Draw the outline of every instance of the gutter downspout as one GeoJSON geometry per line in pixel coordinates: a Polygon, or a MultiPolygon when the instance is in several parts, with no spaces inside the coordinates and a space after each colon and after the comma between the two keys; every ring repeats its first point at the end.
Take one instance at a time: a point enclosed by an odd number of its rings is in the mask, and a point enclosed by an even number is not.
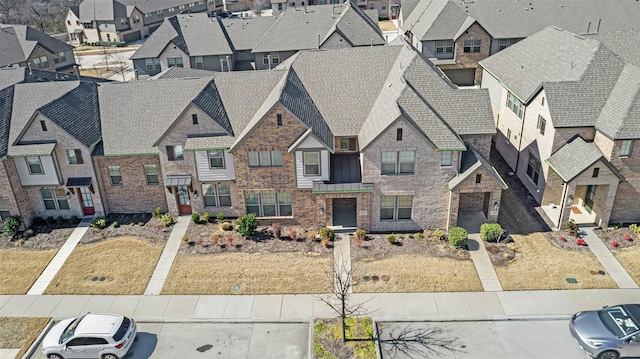
{"type": "Polygon", "coordinates": [[[561,228],[561,222],[565,204],[566,200],[566,196],[568,189],[568,184],[565,182],[563,185],[563,193],[560,208],[560,214],[559,214],[557,226],[558,230],[561,228]]]}
{"type": "MultiPolygon", "coordinates": [[[[524,125],[526,114],[526,105],[523,110],[523,114],[522,123],[519,136],[520,136],[519,143],[518,141],[517,157],[515,169],[515,174],[518,175],[518,169],[521,152],[522,139],[524,130],[524,125]]],[[[537,183],[536,186],[537,188],[537,183]]]]}

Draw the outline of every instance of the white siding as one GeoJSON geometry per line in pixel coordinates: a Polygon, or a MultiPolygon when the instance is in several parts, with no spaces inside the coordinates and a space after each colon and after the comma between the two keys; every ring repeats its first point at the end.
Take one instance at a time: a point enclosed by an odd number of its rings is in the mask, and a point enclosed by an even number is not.
{"type": "Polygon", "coordinates": [[[195,151],[195,157],[198,180],[202,182],[218,181],[235,180],[235,173],[233,155],[227,151],[224,152],[225,169],[211,169],[209,165],[208,151],[195,151]]]}
{"type": "Polygon", "coordinates": [[[25,157],[18,157],[14,158],[20,180],[23,186],[57,186],[61,184],[56,168],[53,157],[51,156],[40,156],[40,160],[45,174],[40,175],[30,174],[25,157]]]}
{"type": "Polygon", "coordinates": [[[312,136],[309,136],[297,146],[297,149],[319,149],[325,147],[322,143],[312,136]]]}
{"type": "Polygon", "coordinates": [[[494,114],[499,113],[503,100],[502,101],[503,91],[502,93],[503,88],[496,78],[487,71],[482,71],[481,88],[485,88],[489,90],[490,98],[494,114]]]}
{"type": "Polygon", "coordinates": [[[327,181],[330,179],[329,168],[329,152],[326,150],[320,150],[320,158],[321,176],[304,176],[303,157],[303,151],[296,151],[295,154],[296,180],[298,188],[312,188],[313,181],[327,181]]]}

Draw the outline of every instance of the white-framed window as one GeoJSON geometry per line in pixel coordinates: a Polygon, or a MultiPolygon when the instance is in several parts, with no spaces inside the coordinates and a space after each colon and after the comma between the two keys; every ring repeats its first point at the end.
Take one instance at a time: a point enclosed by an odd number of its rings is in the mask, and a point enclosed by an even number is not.
{"type": "Polygon", "coordinates": [[[30,175],[31,174],[34,175],[40,175],[44,174],[43,166],[42,166],[41,162],[40,157],[36,156],[29,156],[25,158],[30,175]]]}
{"type": "Polygon", "coordinates": [[[388,152],[382,152],[381,174],[414,174],[415,151],[390,151],[388,152]]]}
{"type": "Polygon", "coordinates": [[[523,119],[524,117],[524,105],[513,93],[509,92],[508,95],[507,107],[511,109],[519,118],[523,119]]]}
{"type": "Polygon", "coordinates": [[[540,175],[541,163],[532,153],[529,153],[529,156],[527,168],[527,176],[536,184],[538,184],[539,176],[540,175]]]}
{"type": "Polygon", "coordinates": [[[237,50],[237,54],[242,55],[247,54],[248,52],[248,50],[237,50]]]}
{"type": "Polygon", "coordinates": [[[514,44],[520,40],[521,39],[514,38],[511,38],[507,39],[498,39],[498,51],[500,51],[514,44]]]}
{"type": "Polygon", "coordinates": [[[161,65],[160,60],[159,58],[146,58],[145,61],[146,70],[149,71],[159,70],[161,69],[161,65]]]}
{"type": "Polygon", "coordinates": [[[48,60],[47,56],[42,56],[33,59],[33,62],[36,68],[48,68],[49,66],[48,60]]]}
{"type": "Polygon", "coordinates": [[[196,3],[190,3],[189,6],[191,8],[195,7],[196,3]]]}
{"type": "Polygon", "coordinates": [[[53,54],[53,60],[55,64],[61,63],[66,61],[66,56],[64,51],[63,51],[53,54]]]}
{"type": "Polygon", "coordinates": [[[481,40],[479,39],[474,39],[470,40],[464,40],[463,43],[463,52],[466,53],[476,53],[480,52],[481,46],[481,40]]]}
{"type": "Polygon", "coordinates": [[[281,151],[249,151],[248,155],[249,159],[249,167],[259,167],[282,166],[282,155],[281,151]]]}
{"type": "Polygon", "coordinates": [[[623,140],[621,145],[620,154],[621,157],[627,157],[631,155],[633,148],[634,141],[632,140],[623,140]]]}
{"type": "Polygon", "coordinates": [[[283,192],[279,193],[245,193],[246,210],[247,214],[252,213],[259,217],[288,216],[292,216],[292,194],[288,192],[283,192]]]}
{"type": "Polygon", "coordinates": [[[161,16],[163,16],[163,10],[158,10],[156,13],[156,15],[161,16]]]}
{"type": "Polygon", "coordinates": [[[182,57],[177,57],[173,58],[169,58],[167,59],[168,67],[172,67],[175,66],[179,67],[183,67],[183,61],[182,57]]]}
{"type": "Polygon", "coordinates": [[[177,161],[184,160],[184,153],[183,146],[181,145],[178,145],[174,146],[166,146],[167,156],[168,160],[171,161],[177,161]]]}
{"type": "Polygon", "coordinates": [[[451,166],[452,164],[452,151],[442,151],[441,156],[441,166],[445,167],[446,166],[451,166]]]}
{"type": "Polygon", "coordinates": [[[357,138],[353,137],[344,137],[339,139],[339,145],[341,150],[348,151],[356,151],[357,149],[357,138]]]}
{"type": "Polygon", "coordinates": [[[156,165],[144,165],[143,168],[147,183],[148,184],[157,184],[159,183],[159,179],[157,167],[156,165]]]}
{"type": "Polygon", "coordinates": [[[69,159],[69,164],[82,164],[84,163],[81,150],[77,149],[68,149],[67,151],[68,161],[69,159]]]}
{"type": "Polygon", "coordinates": [[[380,196],[380,220],[383,221],[404,220],[411,219],[413,199],[413,195],[400,195],[396,196],[380,196]]]}
{"type": "Polygon", "coordinates": [[[122,185],[123,183],[122,179],[120,166],[108,166],[108,171],[112,186],[113,185],[122,185]]]}
{"type": "Polygon", "coordinates": [[[135,24],[140,22],[140,17],[137,15],[136,14],[133,18],[133,23],[135,24]]]}
{"type": "Polygon", "coordinates": [[[439,40],[437,41],[436,42],[436,54],[452,54],[454,49],[454,44],[453,40],[439,40]]]}
{"type": "Polygon", "coordinates": [[[120,19],[121,25],[127,25],[128,23],[128,18],[122,18],[120,19]]]}
{"type": "Polygon", "coordinates": [[[381,10],[383,10],[383,11],[387,9],[387,5],[384,1],[381,5],[381,10]]]}
{"type": "Polygon", "coordinates": [[[320,176],[320,152],[303,152],[303,160],[304,176],[320,176]]]}
{"type": "Polygon", "coordinates": [[[374,3],[370,3],[369,5],[369,9],[372,10],[376,9],[375,8],[375,4],[374,3]]]}
{"type": "Polygon", "coordinates": [[[546,125],[546,121],[540,114],[538,117],[537,128],[542,136],[543,134],[544,136],[546,125]]]}
{"type": "Polygon", "coordinates": [[[204,199],[204,205],[207,207],[227,207],[231,206],[231,201],[230,184],[202,184],[202,191],[204,199]]]}
{"type": "Polygon", "coordinates": [[[86,29],[94,29],[94,24],[93,22],[89,22],[87,23],[83,23],[83,27],[86,29]]]}
{"type": "Polygon", "coordinates": [[[6,199],[0,198],[0,223],[1,223],[6,219],[10,217],[9,204],[8,200],[6,199]]]}
{"type": "Polygon", "coordinates": [[[168,11],[169,14],[173,14],[175,12],[175,8],[169,8],[168,11]]]}
{"type": "Polygon", "coordinates": [[[280,61],[279,52],[272,52],[268,53],[263,53],[262,55],[263,65],[276,65],[280,63],[280,61]]]}
{"type": "Polygon", "coordinates": [[[69,206],[68,202],[64,188],[56,188],[54,189],[50,188],[41,188],[40,190],[44,205],[46,210],[69,210],[69,206]]]}
{"type": "Polygon", "coordinates": [[[210,168],[214,168],[221,169],[225,168],[224,153],[224,151],[220,149],[216,149],[208,151],[209,163],[210,168]]]}
{"type": "Polygon", "coordinates": [[[194,59],[195,67],[198,68],[204,68],[204,61],[203,56],[195,56],[194,59]]]}
{"type": "Polygon", "coordinates": [[[149,18],[153,16],[152,15],[151,13],[145,13],[144,16],[145,18],[149,18]]]}

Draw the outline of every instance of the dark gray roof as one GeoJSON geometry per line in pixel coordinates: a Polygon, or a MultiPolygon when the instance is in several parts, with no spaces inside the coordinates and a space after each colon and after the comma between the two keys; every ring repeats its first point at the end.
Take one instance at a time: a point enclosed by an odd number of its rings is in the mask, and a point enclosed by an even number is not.
{"type": "Polygon", "coordinates": [[[607,136],[612,139],[633,139],[640,138],[640,68],[632,65],[626,65],[622,71],[613,89],[596,122],[596,129],[607,136]]]}
{"type": "Polygon", "coordinates": [[[467,147],[466,151],[462,152],[460,169],[458,175],[451,179],[448,183],[448,187],[453,190],[465,180],[473,175],[478,169],[482,169],[495,181],[500,185],[503,190],[508,189],[508,186],[493,166],[489,162],[471,147],[467,147]]]}
{"type": "Polygon", "coordinates": [[[81,82],[78,86],[59,98],[38,109],[38,111],[55,123],[83,144],[88,147],[95,145],[101,139],[100,109],[99,111],[97,84],[88,82],[81,82]]]}
{"type": "Polygon", "coordinates": [[[606,162],[603,155],[595,143],[586,143],[581,137],[577,137],[572,141],[567,143],[560,148],[545,161],[566,183],[570,181],[592,165],[597,161],[601,159],[606,162]]]}
{"type": "Polygon", "coordinates": [[[4,158],[7,154],[8,146],[10,125],[11,121],[14,87],[10,86],[0,90],[0,159],[4,158]]]}
{"type": "Polygon", "coordinates": [[[273,25],[278,18],[277,16],[259,16],[261,17],[241,18],[227,18],[221,19],[222,24],[235,50],[252,50],[258,42],[267,32],[273,25]]]}
{"type": "Polygon", "coordinates": [[[21,43],[26,55],[30,55],[36,43],[54,53],[65,51],[74,49],[71,45],[50,36],[29,26],[23,25],[11,25],[3,24],[2,27],[15,33],[21,43]]]}
{"type": "Polygon", "coordinates": [[[193,101],[193,103],[220,125],[229,135],[233,136],[234,132],[228,117],[214,81],[212,80],[196,97],[193,101]]]}

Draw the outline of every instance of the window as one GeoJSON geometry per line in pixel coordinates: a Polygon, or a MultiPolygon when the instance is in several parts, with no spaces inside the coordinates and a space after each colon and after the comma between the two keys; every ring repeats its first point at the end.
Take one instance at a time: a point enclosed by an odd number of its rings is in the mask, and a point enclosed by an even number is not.
{"type": "Polygon", "coordinates": [[[594,168],[593,170],[592,177],[594,178],[598,177],[599,173],[599,168],[594,168]]]}
{"type": "Polygon", "coordinates": [[[259,217],[282,216],[292,216],[292,194],[287,192],[282,193],[247,193],[245,197],[247,213],[253,213],[259,217]]]}
{"type": "Polygon", "coordinates": [[[144,165],[143,168],[147,183],[148,184],[158,184],[159,182],[158,172],[157,167],[156,165],[144,165]]]}
{"type": "Polygon", "coordinates": [[[166,146],[167,156],[168,160],[171,161],[184,160],[184,153],[183,148],[180,144],[175,146],[166,146]]]}
{"type": "Polygon", "coordinates": [[[203,56],[196,56],[194,59],[195,67],[198,68],[204,68],[204,63],[203,56]]]}
{"type": "Polygon", "coordinates": [[[146,13],[144,14],[145,18],[149,18],[153,16],[152,15],[151,13],[146,13]]]}
{"type": "Polygon", "coordinates": [[[304,176],[320,176],[320,152],[303,152],[304,172],[304,176]]]}
{"type": "Polygon", "coordinates": [[[140,17],[137,15],[136,14],[133,18],[133,23],[135,24],[140,22],[140,17]]]}
{"type": "Polygon", "coordinates": [[[108,172],[111,180],[111,184],[114,185],[122,185],[123,183],[121,173],[120,166],[108,166],[108,172]]]}
{"type": "Polygon", "coordinates": [[[189,6],[191,8],[195,7],[195,3],[190,3],[189,6]]]}
{"type": "Polygon", "coordinates": [[[436,41],[436,54],[453,54],[454,44],[453,40],[439,40],[441,41],[436,41]]]}
{"type": "Polygon", "coordinates": [[[398,128],[397,130],[396,137],[397,141],[401,141],[403,136],[403,132],[402,128],[398,128]]]}
{"type": "Polygon", "coordinates": [[[40,157],[34,156],[27,156],[29,157],[25,157],[25,158],[29,171],[30,174],[44,174],[43,168],[40,159],[40,157]]]}
{"type": "Polygon", "coordinates": [[[281,151],[249,151],[248,155],[249,157],[249,167],[259,167],[282,166],[281,151]]]}
{"type": "Polygon", "coordinates": [[[477,174],[475,179],[475,183],[478,184],[480,184],[482,179],[482,175],[481,174],[477,174]]]}
{"type": "Polygon", "coordinates": [[[192,114],[192,123],[195,125],[199,124],[198,123],[198,118],[197,114],[192,114]]]}
{"type": "Polygon", "coordinates": [[[121,25],[127,25],[128,23],[128,19],[126,18],[122,18],[120,19],[121,25]]]}
{"type": "Polygon", "coordinates": [[[224,151],[222,150],[212,150],[210,151],[209,152],[209,162],[210,168],[223,168],[225,167],[224,160],[224,151]]]}
{"type": "Polygon", "coordinates": [[[94,24],[93,22],[89,22],[87,23],[83,23],[83,27],[86,29],[94,29],[94,24]]]}
{"type": "Polygon", "coordinates": [[[210,207],[216,207],[231,206],[231,202],[230,185],[226,184],[203,184],[202,188],[202,192],[204,197],[204,202],[205,206],[210,207]]]}
{"type": "Polygon", "coordinates": [[[41,56],[33,59],[33,62],[36,68],[45,68],[49,67],[48,60],[49,59],[45,56],[41,56]]]}
{"type": "Polygon", "coordinates": [[[48,188],[41,188],[40,190],[42,198],[44,203],[45,209],[52,210],[68,210],[69,206],[68,202],[64,188],[58,188],[54,189],[48,188]]]}
{"type": "Polygon", "coordinates": [[[356,151],[357,149],[357,144],[356,139],[355,137],[351,137],[349,138],[340,138],[339,143],[340,148],[341,150],[350,151],[356,151]]]}
{"type": "Polygon", "coordinates": [[[283,7],[282,8],[282,3],[278,3],[278,11],[282,11],[283,7]]]}
{"type": "Polygon", "coordinates": [[[546,124],[546,120],[541,116],[539,114],[538,118],[537,129],[539,129],[541,135],[544,135],[545,131],[546,124]]]}
{"type": "Polygon", "coordinates": [[[40,124],[43,132],[46,132],[47,130],[46,122],[42,120],[41,122],[40,120],[40,124]]]}
{"type": "Polygon", "coordinates": [[[382,152],[381,174],[414,174],[414,165],[415,151],[400,151],[398,152],[382,152]]]}
{"type": "Polygon", "coordinates": [[[452,151],[442,151],[441,156],[441,166],[451,166],[452,164],[452,151]]]}
{"type": "Polygon", "coordinates": [[[510,92],[509,92],[508,96],[507,107],[509,107],[519,118],[523,119],[524,117],[524,105],[515,95],[510,92]]]}
{"type": "Polygon", "coordinates": [[[67,25],[71,25],[71,21],[69,20],[67,20],[67,25]]]}
{"type": "Polygon", "coordinates": [[[10,217],[9,207],[9,203],[8,200],[0,198],[0,223],[4,221],[4,219],[6,219],[10,217]]]}
{"type": "Polygon", "coordinates": [[[237,50],[237,54],[247,54],[247,50],[237,50]]]}
{"type": "Polygon", "coordinates": [[[383,2],[381,5],[381,9],[384,10],[386,10],[387,6],[386,7],[386,3],[383,2]]]}
{"type": "Polygon", "coordinates": [[[623,157],[627,157],[631,155],[633,148],[633,140],[623,140],[622,143],[620,151],[620,156],[623,157]]]}
{"type": "Polygon", "coordinates": [[[174,58],[169,58],[167,59],[168,67],[172,67],[176,66],[179,67],[183,67],[183,60],[181,57],[178,57],[174,58]]]}
{"type": "Polygon", "coordinates": [[[282,114],[277,114],[277,126],[282,126],[283,122],[282,121],[282,114]]]}
{"type": "Polygon", "coordinates": [[[160,61],[159,58],[146,58],[145,61],[146,71],[150,71],[159,70],[161,69],[160,61]]]}
{"type": "Polygon", "coordinates": [[[398,220],[411,219],[413,196],[411,195],[401,195],[397,196],[380,196],[380,220],[398,220]]]}
{"type": "Polygon", "coordinates": [[[369,9],[371,10],[375,9],[375,5],[374,3],[370,3],[369,5],[369,9]]]}
{"type": "Polygon", "coordinates": [[[279,52],[272,52],[270,53],[263,53],[262,55],[263,65],[276,65],[280,63],[279,52]]]}
{"type": "Polygon", "coordinates": [[[163,16],[163,10],[158,10],[156,13],[156,15],[161,16],[163,16]]]}
{"type": "Polygon", "coordinates": [[[498,51],[500,51],[514,44],[519,41],[519,39],[511,38],[509,39],[499,39],[498,42],[498,51]]]}
{"type": "Polygon", "coordinates": [[[69,164],[84,164],[83,160],[82,153],[79,149],[69,149],[71,150],[67,150],[68,160],[69,158],[69,164]]]}
{"type": "Polygon", "coordinates": [[[539,177],[541,165],[540,161],[532,154],[530,152],[529,156],[527,168],[527,174],[530,179],[536,184],[538,184],[539,177]]]}
{"type": "Polygon", "coordinates": [[[510,142],[511,138],[511,130],[509,129],[507,129],[507,133],[506,138],[507,142],[510,142]]]}
{"type": "Polygon", "coordinates": [[[463,52],[466,53],[476,53],[480,52],[481,42],[481,40],[477,39],[475,40],[464,40],[463,45],[463,52]]]}
{"type": "Polygon", "coordinates": [[[66,61],[66,57],[64,51],[63,51],[53,54],[53,59],[55,64],[61,63],[66,61]]]}
{"type": "Polygon", "coordinates": [[[169,8],[168,10],[169,14],[173,14],[175,12],[175,8],[169,8]]]}

